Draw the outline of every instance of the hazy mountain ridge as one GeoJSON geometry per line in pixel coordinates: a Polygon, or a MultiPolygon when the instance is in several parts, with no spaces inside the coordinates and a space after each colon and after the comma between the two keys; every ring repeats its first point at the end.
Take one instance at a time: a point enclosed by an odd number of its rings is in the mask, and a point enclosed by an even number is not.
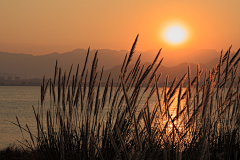
{"type": "MultiPolygon", "coordinates": [[[[191,76],[193,77],[197,75],[197,64],[185,62],[173,67],[167,67],[162,65],[159,69],[158,71],[158,75],[161,71],[162,75],[161,78],[159,82],[161,83],[165,82],[167,74],[169,76],[168,81],[171,82],[173,81],[175,77],[179,80],[183,77],[183,75],[187,73],[188,65],[190,65],[191,72],[191,76]]],[[[104,75],[103,81],[106,81],[107,79],[108,74],[111,72],[111,76],[115,81],[118,80],[119,74],[121,69],[121,65],[119,65],[107,70],[105,70],[104,75]]],[[[215,64],[211,63],[206,63],[208,64],[198,64],[200,65],[200,69],[202,69],[204,74],[201,75],[204,75],[206,71],[208,71],[214,67],[211,66],[216,66],[216,62],[215,64]]],[[[145,70],[146,68],[146,67],[151,63],[145,63],[145,70]]],[[[201,80],[203,80],[205,76],[201,76],[201,80]]],[[[134,65],[130,65],[129,68],[132,68],[133,66],[134,65]]],[[[215,62],[214,60],[213,62],[215,62]]]]}
{"type": "MultiPolygon", "coordinates": [[[[0,52],[0,77],[4,76],[6,80],[7,76],[18,76],[22,79],[28,78],[40,78],[44,75],[47,77],[53,77],[56,60],[58,60],[58,64],[62,69],[64,71],[68,71],[73,63],[73,72],[75,72],[78,62],[79,64],[80,70],[83,66],[87,55],[87,50],[83,49],[77,49],[70,52],[62,53],[60,54],[56,52],[49,54],[45,55],[35,56],[28,54],[18,54],[14,53],[0,52]]],[[[165,78],[168,73],[171,81],[175,77],[183,76],[186,72],[188,63],[189,63],[194,73],[197,63],[199,62],[201,68],[205,69],[209,69],[216,65],[218,61],[220,53],[214,50],[209,50],[203,49],[199,50],[195,49],[184,49],[171,52],[161,52],[160,58],[164,58],[162,65],[159,71],[163,73],[162,77],[165,78]]],[[[101,69],[103,65],[104,67],[105,74],[112,73],[112,77],[115,77],[119,75],[120,69],[125,56],[128,51],[124,50],[119,51],[107,49],[99,49],[98,52],[98,70],[102,70],[101,69]]],[[[150,62],[154,59],[158,51],[156,50],[151,50],[143,52],[136,51],[133,56],[131,64],[134,64],[141,52],[141,63],[145,63],[150,62]]],[[[88,69],[90,69],[93,58],[97,50],[91,50],[88,59],[88,69]]]]}

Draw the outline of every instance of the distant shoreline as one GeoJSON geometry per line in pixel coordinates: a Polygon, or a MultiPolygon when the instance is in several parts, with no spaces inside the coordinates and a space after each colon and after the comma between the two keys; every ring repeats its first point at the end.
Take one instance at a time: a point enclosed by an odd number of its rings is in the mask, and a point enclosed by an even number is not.
{"type": "Polygon", "coordinates": [[[24,79],[22,80],[12,80],[14,81],[8,80],[0,80],[0,86],[40,86],[42,81],[42,79],[24,79]]]}

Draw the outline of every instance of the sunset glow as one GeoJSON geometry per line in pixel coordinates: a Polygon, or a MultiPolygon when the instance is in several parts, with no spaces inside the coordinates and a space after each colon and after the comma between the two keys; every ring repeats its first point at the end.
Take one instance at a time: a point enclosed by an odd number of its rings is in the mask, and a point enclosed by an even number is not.
{"type": "Polygon", "coordinates": [[[96,1],[61,1],[53,0],[49,1],[45,0],[39,1],[19,0],[13,0],[9,1],[0,1],[0,14],[5,16],[1,16],[0,45],[0,51],[4,52],[21,53],[36,55],[43,55],[55,52],[62,53],[68,52],[78,48],[87,49],[90,45],[92,49],[100,49],[129,50],[131,44],[136,35],[139,34],[139,40],[137,48],[138,51],[145,51],[155,49],[163,48],[163,51],[173,51],[177,49],[184,48],[214,49],[220,51],[232,45],[234,50],[238,49],[240,33],[240,10],[238,9],[240,5],[240,1],[233,1],[230,3],[227,1],[191,1],[187,0],[173,1],[135,1],[130,3],[127,1],[112,1],[110,4],[108,0],[96,1]],[[167,32],[172,26],[179,26],[185,33],[174,30],[167,32]]]}
{"type": "Polygon", "coordinates": [[[186,19],[172,18],[164,21],[159,25],[158,36],[159,43],[161,43],[167,50],[168,48],[175,49],[184,48],[190,45],[188,44],[191,43],[192,39],[192,37],[196,35],[195,31],[193,30],[191,25],[193,25],[186,19]]]}
{"type": "Polygon", "coordinates": [[[186,36],[186,32],[182,27],[178,26],[172,26],[170,27],[166,30],[165,35],[164,35],[167,41],[173,44],[177,44],[183,42],[185,40],[186,36]]]}

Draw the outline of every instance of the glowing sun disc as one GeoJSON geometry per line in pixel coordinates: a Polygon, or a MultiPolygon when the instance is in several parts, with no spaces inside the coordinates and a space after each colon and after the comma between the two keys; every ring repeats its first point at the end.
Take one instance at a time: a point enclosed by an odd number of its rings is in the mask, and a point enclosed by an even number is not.
{"type": "Polygon", "coordinates": [[[175,44],[179,43],[185,40],[186,36],[186,32],[185,31],[182,27],[178,26],[170,26],[170,28],[169,26],[165,32],[165,37],[168,42],[175,44]]]}

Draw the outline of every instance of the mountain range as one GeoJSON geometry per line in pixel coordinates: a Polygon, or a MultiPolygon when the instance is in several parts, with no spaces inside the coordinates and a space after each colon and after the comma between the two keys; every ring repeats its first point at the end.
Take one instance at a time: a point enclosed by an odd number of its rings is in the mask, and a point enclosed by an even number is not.
{"type": "MultiPolygon", "coordinates": [[[[87,50],[83,49],[77,49],[70,52],[62,53],[54,53],[38,56],[34,56],[30,54],[0,52],[0,77],[4,77],[5,79],[9,76],[17,76],[23,79],[42,78],[44,74],[48,78],[53,77],[56,60],[63,71],[65,70],[68,72],[73,63],[73,72],[75,71],[78,63],[81,70],[84,65],[87,53],[87,50]]],[[[219,61],[220,54],[216,50],[204,49],[183,49],[170,52],[161,51],[160,58],[163,58],[163,62],[159,70],[162,74],[162,80],[165,80],[166,75],[169,74],[169,81],[172,81],[175,77],[179,78],[186,73],[188,64],[192,67],[192,73],[196,73],[196,64],[199,63],[201,68],[205,70],[208,69],[208,70],[215,66],[219,61]]],[[[102,49],[98,50],[90,50],[87,68],[90,69],[93,58],[96,52],[98,52],[98,70],[101,70],[102,66],[104,66],[105,75],[103,79],[106,80],[107,74],[111,72],[114,79],[118,77],[123,61],[125,56],[128,51],[124,50],[119,51],[106,49],[102,49]]],[[[147,64],[152,62],[158,52],[157,50],[149,50],[144,52],[136,51],[133,56],[131,64],[132,66],[134,63],[141,53],[141,64],[147,64]]]]}

